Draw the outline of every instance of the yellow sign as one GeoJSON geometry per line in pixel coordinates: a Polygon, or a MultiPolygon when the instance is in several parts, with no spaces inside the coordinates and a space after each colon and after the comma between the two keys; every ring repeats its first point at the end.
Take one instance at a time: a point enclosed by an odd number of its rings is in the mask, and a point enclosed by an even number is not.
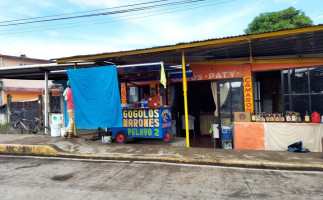
{"type": "Polygon", "coordinates": [[[159,117],[158,109],[141,109],[137,110],[123,110],[123,127],[148,127],[152,128],[155,127],[159,127],[160,124],[159,117]]]}
{"type": "Polygon", "coordinates": [[[252,80],[250,76],[248,76],[243,78],[244,84],[244,96],[245,110],[246,112],[250,112],[252,113],[254,108],[253,101],[253,93],[252,84],[252,80]]]}

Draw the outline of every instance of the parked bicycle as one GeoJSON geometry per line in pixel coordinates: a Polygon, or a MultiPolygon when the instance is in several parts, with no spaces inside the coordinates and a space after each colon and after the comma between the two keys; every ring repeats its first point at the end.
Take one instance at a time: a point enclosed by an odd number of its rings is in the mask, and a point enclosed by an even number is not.
{"type": "MultiPolygon", "coordinates": [[[[6,133],[9,134],[22,134],[26,133],[31,134],[44,134],[46,129],[50,130],[50,128],[46,126],[43,126],[43,122],[42,119],[35,117],[35,119],[33,120],[24,119],[21,114],[13,114],[9,111],[10,118],[10,122],[6,124],[6,133]]],[[[22,112],[24,113],[25,111],[23,108],[22,112]]]]}

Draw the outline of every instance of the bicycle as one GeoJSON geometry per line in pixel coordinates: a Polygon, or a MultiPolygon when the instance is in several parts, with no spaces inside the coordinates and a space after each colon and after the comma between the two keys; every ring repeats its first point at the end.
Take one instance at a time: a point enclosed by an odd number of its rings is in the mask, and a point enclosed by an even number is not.
{"type": "MultiPolygon", "coordinates": [[[[22,116],[18,114],[12,114],[9,110],[9,114],[12,118],[8,124],[7,122],[6,129],[6,133],[9,134],[24,134],[25,129],[26,130],[28,134],[32,134],[45,133],[45,129],[51,130],[50,129],[50,128],[46,126],[42,126],[43,122],[42,123],[42,119],[35,117],[35,120],[29,120],[22,118],[22,116]]],[[[23,111],[24,112],[25,112],[24,108],[23,111]]]]}

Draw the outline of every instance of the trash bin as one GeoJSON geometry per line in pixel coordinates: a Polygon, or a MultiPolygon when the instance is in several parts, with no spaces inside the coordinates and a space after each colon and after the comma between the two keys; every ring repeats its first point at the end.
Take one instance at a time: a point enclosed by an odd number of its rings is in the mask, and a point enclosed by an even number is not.
{"type": "Polygon", "coordinates": [[[51,124],[51,136],[53,137],[57,137],[61,136],[61,124],[51,124]]]}
{"type": "Polygon", "coordinates": [[[112,132],[108,132],[104,131],[102,133],[102,142],[105,143],[111,143],[112,141],[112,132]]]}

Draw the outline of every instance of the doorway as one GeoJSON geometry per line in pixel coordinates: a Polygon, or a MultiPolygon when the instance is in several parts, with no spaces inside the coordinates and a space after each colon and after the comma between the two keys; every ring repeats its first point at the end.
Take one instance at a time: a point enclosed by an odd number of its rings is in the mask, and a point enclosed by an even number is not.
{"type": "MultiPolygon", "coordinates": [[[[211,85],[210,81],[199,81],[197,82],[188,82],[187,85],[188,89],[187,94],[188,103],[189,125],[190,143],[190,147],[213,148],[212,135],[212,131],[210,131],[212,124],[217,122],[217,118],[213,115],[216,109],[212,93],[211,85]]],[[[176,119],[177,128],[176,132],[178,137],[186,137],[185,127],[183,91],[182,88],[182,83],[177,83],[174,85],[176,90],[175,99],[175,103],[172,109],[173,115],[176,119]]]]}
{"type": "Polygon", "coordinates": [[[244,101],[243,97],[244,97],[242,80],[226,80],[222,81],[218,81],[217,87],[218,97],[218,104],[219,110],[218,108],[219,120],[219,133],[220,131],[219,138],[219,142],[218,146],[219,146],[225,149],[233,149],[234,145],[234,139],[233,141],[234,136],[233,129],[233,120],[234,112],[244,111],[244,101]]]}

